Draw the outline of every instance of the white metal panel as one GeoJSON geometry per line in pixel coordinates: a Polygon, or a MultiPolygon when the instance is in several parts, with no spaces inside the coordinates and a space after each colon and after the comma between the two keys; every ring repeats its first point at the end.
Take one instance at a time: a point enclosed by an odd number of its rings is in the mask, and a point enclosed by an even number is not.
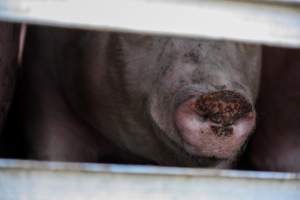
{"type": "Polygon", "coordinates": [[[69,27],[80,27],[80,28],[149,33],[198,37],[198,36],[216,39],[229,39],[285,46],[300,47],[300,8],[299,4],[294,4],[290,5],[286,3],[277,4],[261,1],[257,2],[251,1],[227,1],[223,0],[213,1],[204,0],[200,1],[194,0],[9,0],[0,0],[0,19],[16,22],[23,22],[69,27]]]}
{"type": "Polygon", "coordinates": [[[288,4],[286,3],[291,4],[299,4],[300,2],[300,0],[244,0],[242,1],[255,2],[262,2],[275,3],[288,4]]]}
{"type": "Polygon", "coordinates": [[[94,200],[98,199],[113,200],[213,200],[253,200],[257,199],[262,200],[300,200],[300,178],[299,174],[291,173],[276,173],[222,170],[179,168],[123,165],[112,165],[90,164],[47,162],[36,162],[9,160],[0,160],[0,200],[94,200]]]}

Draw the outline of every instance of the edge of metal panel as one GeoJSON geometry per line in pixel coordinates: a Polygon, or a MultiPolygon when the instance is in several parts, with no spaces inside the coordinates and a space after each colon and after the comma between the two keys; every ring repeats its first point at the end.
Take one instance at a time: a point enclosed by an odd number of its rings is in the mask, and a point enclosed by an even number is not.
{"type": "Polygon", "coordinates": [[[33,161],[24,160],[4,159],[0,159],[0,172],[7,169],[12,170],[24,170],[39,171],[39,170],[56,172],[57,171],[69,171],[87,173],[124,174],[140,175],[144,175],[175,176],[191,176],[196,177],[200,176],[205,177],[213,177],[232,178],[255,179],[280,180],[289,180],[300,181],[300,173],[267,172],[255,171],[226,170],[211,169],[199,168],[190,168],[168,167],[149,166],[143,165],[131,165],[109,164],[81,163],[59,162],[33,161]]]}
{"type": "Polygon", "coordinates": [[[0,19],[11,22],[26,23],[72,28],[81,28],[88,29],[157,34],[191,37],[200,37],[216,39],[227,39],[255,43],[261,43],[271,45],[294,47],[300,47],[300,5],[293,0],[293,2],[275,1],[234,1],[224,0],[212,1],[204,0],[202,1],[190,0],[87,0],[83,1],[75,0],[0,0],[0,19]]]}

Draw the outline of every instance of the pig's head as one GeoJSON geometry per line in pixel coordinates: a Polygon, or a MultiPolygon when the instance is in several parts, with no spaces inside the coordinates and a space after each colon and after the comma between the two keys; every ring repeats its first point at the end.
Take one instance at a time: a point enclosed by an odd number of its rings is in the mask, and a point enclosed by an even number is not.
{"type": "Polygon", "coordinates": [[[231,163],[238,156],[255,125],[256,116],[254,107],[259,81],[261,52],[259,46],[229,42],[150,36],[140,36],[132,34],[126,34],[119,36],[115,36],[114,41],[118,40],[122,61],[126,66],[125,80],[128,80],[127,90],[131,91],[130,95],[132,99],[139,97],[146,99],[147,105],[144,112],[148,113],[153,122],[154,131],[159,138],[163,138],[165,144],[179,154],[183,154],[193,161],[191,165],[214,166],[224,167],[231,163]]]}
{"type": "MultiPolygon", "coordinates": [[[[83,88],[83,92],[72,97],[73,101],[77,99],[83,99],[83,95],[92,95],[85,97],[89,111],[82,111],[84,117],[96,127],[107,132],[105,136],[118,145],[124,147],[131,152],[162,165],[203,166],[225,167],[230,165],[240,153],[255,125],[256,116],[254,107],[259,81],[261,52],[259,46],[236,43],[232,42],[179,38],[112,33],[93,33],[91,44],[85,59],[93,66],[92,68],[84,64],[80,73],[75,80],[81,84],[75,89],[83,88]],[[76,80],[85,76],[83,81],[76,80]]],[[[85,41],[89,41],[91,37],[86,37],[80,44],[86,45],[85,41]]],[[[78,63],[71,63],[71,72],[78,63]]],[[[83,107],[81,101],[75,108],[83,107]]],[[[62,80],[66,82],[66,74],[62,80]]],[[[67,89],[67,92],[76,90],[67,89]]]]}

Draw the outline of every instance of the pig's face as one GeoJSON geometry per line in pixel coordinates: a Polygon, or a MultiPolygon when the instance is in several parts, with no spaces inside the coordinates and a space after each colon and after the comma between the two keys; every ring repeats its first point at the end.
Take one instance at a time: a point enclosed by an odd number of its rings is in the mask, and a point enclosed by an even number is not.
{"type": "MultiPolygon", "coordinates": [[[[255,125],[255,117],[254,104],[259,83],[260,63],[260,47],[253,45],[247,45],[229,42],[199,40],[151,36],[140,36],[132,34],[113,34],[110,39],[113,44],[116,55],[115,60],[123,67],[124,80],[126,92],[133,103],[137,99],[146,103],[143,111],[152,121],[154,134],[158,136],[168,148],[174,150],[177,158],[186,157],[195,165],[224,167],[233,161],[237,156],[255,125]]],[[[132,137],[140,137],[135,135],[132,137]]]]}

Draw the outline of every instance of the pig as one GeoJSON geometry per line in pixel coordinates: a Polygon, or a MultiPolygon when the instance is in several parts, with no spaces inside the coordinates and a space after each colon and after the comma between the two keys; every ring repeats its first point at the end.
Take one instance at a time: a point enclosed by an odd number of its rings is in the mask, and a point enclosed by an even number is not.
{"type": "Polygon", "coordinates": [[[23,77],[19,108],[21,115],[20,124],[25,134],[30,147],[30,158],[46,160],[89,162],[99,162],[112,160],[122,163],[143,163],[170,166],[208,167],[225,168],[232,167],[243,150],[249,136],[255,126],[256,114],[254,107],[258,90],[261,64],[261,49],[259,45],[234,42],[141,34],[92,31],[32,26],[28,30],[24,55],[23,77]]]}
{"type": "Polygon", "coordinates": [[[0,22],[0,136],[1,134],[11,102],[15,83],[18,57],[19,47],[20,30],[20,26],[15,24],[11,24],[3,22],[0,22]]]}
{"type": "Polygon", "coordinates": [[[256,109],[258,114],[257,121],[257,128],[249,146],[249,155],[251,167],[258,170],[281,171],[300,172],[300,92],[299,94],[300,82],[299,76],[300,70],[300,49],[294,49],[264,47],[263,52],[261,85],[256,109]]]}

